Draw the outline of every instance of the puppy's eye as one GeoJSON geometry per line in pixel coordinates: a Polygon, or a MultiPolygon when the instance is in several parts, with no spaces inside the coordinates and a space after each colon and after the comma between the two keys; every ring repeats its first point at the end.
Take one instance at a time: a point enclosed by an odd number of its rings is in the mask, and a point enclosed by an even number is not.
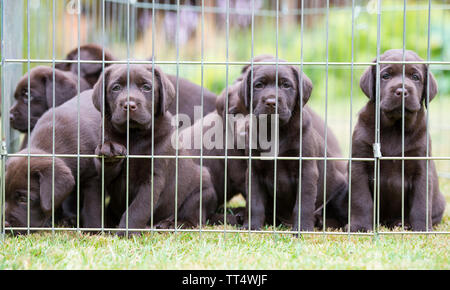
{"type": "Polygon", "coordinates": [[[152,86],[149,84],[145,84],[141,87],[142,91],[147,92],[151,92],[152,90],[152,86]]]}
{"type": "Polygon", "coordinates": [[[390,78],[390,74],[388,73],[384,73],[383,75],[382,73],[382,78],[386,80],[390,78]]]}
{"type": "Polygon", "coordinates": [[[262,82],[259,82],[255,83],[254,87],[257,89],[261,89],[264,88],[264,84],[262,82]]]}
{"type": "Polygon", "coordinates": [[[420,79],[419,75],[417,74],[412,74],[411,78],[413,79],[411,80],[417,81],[421,80],[420,79]]]}
{"type": "Polygon", "coordinates": [[[111,89],[113,92],[117,92],[121,90],[122,88],[120,84],[117,84],[113,85],[111,89]]]}
{"type": "Polygon", "coordinates": [[[26,193],[22,192],[17,192],[16,195],[16,201],[20,203],[27,203],[28,200],[27,195],[26,193]]]}
{"type": "Polygon", "coordinates": [[[288,82],[284,82],[281,84],[281,88],[287,89],[291,88],[291,84],[288,82]]]}

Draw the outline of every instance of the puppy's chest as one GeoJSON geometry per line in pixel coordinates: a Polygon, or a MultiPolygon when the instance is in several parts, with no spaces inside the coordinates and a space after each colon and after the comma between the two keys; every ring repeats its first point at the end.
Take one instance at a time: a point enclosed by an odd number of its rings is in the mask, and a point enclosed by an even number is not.
{"type": "Polygon", "coordinates": [[[269,192],[273,192],[275,185],[274,181],[276,178],[276,187],[277,193],[283,194],[284,193],[288,194],[292,193],[293,188],[295,188],[298,182],[299,165],[299,161],[282,160],[278,160],[276,166],[275,165],[274,161],[260,161],[259,166],[256,166],[255,171],[251,173],[258,175],[264,186],[269,192]]]}
{"type": "Polygon", "coordinates": [[[398,130],[388,130],[386,131],[381,131],[380,139],[381,143],[381,150],[382,156],[397,157],[402,156],[402,151],[404,154],[404,156],[425,156],[426,152],[426,142],[425,138],[419,138],[411,134],[405,134],[402,137],[402,132],[398,130]]]}
{"type": "Polygon", "coordinates": [[[380,191],[383,195],[387,194],[390,196],[397,196],[401,195],[402,190],[402,186],[404,186],[404,190],[407,194],[411,190],[414,180],[417,176],[416,175],[418,165],[417,161],[409,161],[411,160],[404,161],[403,174],[402,173],[402,160],[382,160],[380,163],[380,191]]]}

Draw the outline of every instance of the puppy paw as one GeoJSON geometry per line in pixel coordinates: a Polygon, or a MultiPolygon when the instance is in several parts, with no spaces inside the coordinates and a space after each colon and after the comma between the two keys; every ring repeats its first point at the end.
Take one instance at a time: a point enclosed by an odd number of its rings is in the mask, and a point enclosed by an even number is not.
{"type": "Polygon", "coordinates": [[[260,230],[262,229],[262,225],[253,223],[251,226],[251,229],[250,227],[248,223],[249,222],[244,222],[243,226],[240,228],[243,230],[260,230]]]}
{"type": "MultiPolygon", "coordinates": [[[[128,237],[138,236],[142,235],[142,232],[132,231],[128,231],[128,237]]],[[[114,234],[119,237],[127,237],[127,232],[125,231],[116,231],[114,234]]]]}
{"type": "MultiPolygon", "coordinates": [[[[372,225],[367,225],[351,224],[350,228],[350,232],[368,232],[373,231],[373,229],[372,225]]],[[[349,228],[348,229],[348,224],[344,227],[344,231],[348,232],[349,228]]]]}
{"type": "Polygon", "coordinates": [[[110,141],[106,141],[105,143],[98,145],[96,149],[95,150],[95,154],[99,156],[104,156],[105,158],[105,162],[112,163],[116,163],[124,160],[120,158],[116,158],[114,157],[121,156],[126,156],[127,152],[126,148],[122,145],[118,143],[110,141]]]}

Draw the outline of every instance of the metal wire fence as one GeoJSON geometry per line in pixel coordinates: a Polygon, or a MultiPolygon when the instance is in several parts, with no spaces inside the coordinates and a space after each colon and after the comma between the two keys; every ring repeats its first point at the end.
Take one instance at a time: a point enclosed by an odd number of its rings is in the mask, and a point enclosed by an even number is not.
{"type": "MultiPolygon", "coordinates": [[[[1,95],[1,234],[13,231],[60,231],[143,232],[200,232],[347,235],[417,234],[449,234],[444,213],[444,225],[433,231],[428,230],[430,221],[427,214],[425,231],[408,231],[406,225],[405,162],[413,160],[426,161],[427,185],[431,161],[437,163],[442,194],[448,199],[450,186],[449,120],[445,110],[450,107],[450,41],[448,34],[450,3],[446,1],[364,1],[360,0],[326,1],[250,0],[195,1],[75,0],[2,0],[1,95]],[[241,156],[229,155],[227,148],[229,128],[225,126],[224,155],[205,155],[202,146],[198,154],[182,155],[177,141],[174,155],[142,154],[127,154],[117,159],[125,158],[126,182],[124,195],[127,205],[131,203],[134,178],[129,174],[130,160],[147,159],[151,162],[149,177],[151,185],[151,217],[146,228],[130,228],[128,206],[125,211],[126,223],[124,228],[106,227],[105,208],[111,202],[105,184],[105,158],[92,152],[88,154],[81,153],[80,117],[81,69],[82,64],[100,64],[103,72],[111,63],[127,65],[127,101],[130,101],[130,67],[134,64],[152,64],[153,83],[156,65],[175,75],[176,113],[179,112],[180,77],[187,77],[202,88],[201,100],[202,116],[204,107],[204,88],[229,96],[230,87],[245,65],[249,66],[252,86],[255,66],[276,66],[276,113],[278,113],[278,73],[281,66],[294,66],[312,78],[315,88],[310,104],[324,119],[324,142],[323,155],[319,157],[302,156],[302,137],[300,141],[298,156],[253,156],[251,150],[241,156]],[[304,161],[323,161],[323,192],[317,192],[327,201],[327,164],[333,161],[346,162],[350,173],[354,162],[371,163],[374,169],[373,188],[373,230],[366,232],[350,232],[350,226],[339,231],[328,229],[326,206],[321,207],[322,228],[313,231],[280,227],[277,219],[278,161],[298,161],[298,176],[302,176],[304,161]],[[185,159],[197,159],[202,170],[205,160],[223,160],[223,196],[224,213],[228,212],[230,205],[228,193],[229,161],[238,160],[247,161],[246,180],[251,180],[254,173],[253,160],[273,160],[273,219],[265,228],[256,230],[230,226],[208,226],[202,222],[203,180],[200,174],[199,223],[195,228],[179,228],[178,217],[178,163],[185,159]],[[52,118],[52,152],[32,153],[30,142],[18,153],[22,138],[32,139],[31,116],[31,101],[28,101],[28,128],[22,135],[10,126],[10,110],[14,101],[14,91],[20,77],[40,64],[53,68],[52,107],[56,104],[55,67],[65,63],[77,65],[77,140],[74,154],[55,153],[55,109],[52,118]],[[425,156],[408,156],[405,147],[405,107],[402,101],[401,156],[381,156],[379,148],[382,144],[380,128],[380,67],[385,64],[402,64],[404,90],[405,66],[424,63],[435,74],[440,90],[436,107],[429,107],[429,81],[427,89],[426,134],[433,136],[433,155],[427,138],[425,156]],[[375,123],[374,128],[374,155],[369,157],[353,157],[352,138],[357,113],[366,101],[354,84],[362,69],[372,66],[376,69],[375,123]],[[380,227],[380,166],[384,161],[398,161],[402,164],[401,220],[400,228],[394,231],[380,227]],[[175,159],[174,229],[156,228],[154,224],[154,165],[160,160],[175,159]],[[55,183],[60,177],[55,171],[56,158],[76,159],[76,220],[73,227],[57,225],[58,210],[55,206],[55,183]],[[52,158],[52,195],[50,222],[43,226],[32,226],[30,207],[32,203],[32,161],[36,158],[52,158]],[[101,227],[88,227],[81,223],[82,200],[80,166],[84,159],[101,159],[101,227]],[[6,170],[8,160],[14,157],[27,157],[27,189],[26,198],[27,216],[25,226],[7,225],[8,189],[6,170]],[[86,43],[95,43],[113,52],[117,59],[108,61],[103,50],[100,60],[81,60],[80,49],[86,43]],[[329,127],[336,131],[344,153],[340,156],[328,156],[329,127]],[[402,49],[402,61],[380,60],[385,47],[402,49]],[[406,61],[406,49],[417,50],[426,60],[406,61]],[[273,60],[255,63],[254,57],[264,53],[273,54],[273,60]],[[71,49],[78,51],[78,56],[70,61],[64,57],[71,49]],[[390,16],[398,18],[395,23],[402,26],[389,29],[390,16]],[[345,31],[340,31],[340,22],[346,22],[345,31]],[[367,21],[357,21],[363,14],[367,21]]],[[[246,182],[247,221],[252,225],[252,182],[246,182]]],[[[348,223],[351,223],[352,174],[348,174],[348,223]]],[[[130,112],[128,108],[127,113],[125,148],[130,148],[130,112]]],[[[105,113],[102,109],[100,142],[105,143],[105,113]]],[[[155,152],[155,126],[151,124],[151,152],[155,152]]],[[[301,193],[304,180],[298,177],[297,191],[301,193]]],[[[426,185],[426,210],[431,208],[426,185]]],[[[275,149],[281,132],[275,129],[275,149]]],[[[254,91],[250,90],[250,104],[253,104],[254,91]]],[[[225,112],[229,111],[229,99],[225,103],[225,112]]],[[[255,126],[250,117],[249,132],[255,126]]],[[[301,209],[295,219],[301,223],[301,209]]],[[[32,82],[28,73],[28,93],[32,82]]],[[[299,136],[303,136],[303,127],[299,125],[299,136]]],[[[152,89],[152,104],[155,100],[155,89],[152,89]]],[[[301,208],[301,194],[296,200],[301,208]]],[[[230,123],[226,114],[224,124],[230,123]]],[[[239,202],[245,206],[245,197],[239,202]]],[[[180,128],[174,129],[178,136],[180,128]]],[[[301,108],[300,119],[304,116],[301,108]]]]}

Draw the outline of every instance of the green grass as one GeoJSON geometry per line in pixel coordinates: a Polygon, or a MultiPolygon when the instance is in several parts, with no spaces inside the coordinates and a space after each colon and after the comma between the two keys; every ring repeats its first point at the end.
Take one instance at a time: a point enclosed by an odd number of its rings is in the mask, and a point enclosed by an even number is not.
{"type": "MultiPolygon", "coordinates": [[[[308,236],[301,238],[296,238],[290,235],[244,234],[220,234],[204,233],[200,236],[196,233],[158,234],[148,234],[128,239],[109,236],[96,236],[72,233],[40,234],[6,238],[0,245],[0,269],[450,269],[448,247],[449,237],[440,235],[420,236],[407,235],[403,236],[382,236],[378,238],[355,236],[308,236]]],[[[448,217],[446,223],[448,229],[448,217]]]]}
{"type": "MultiPolygon", "coordinates": [[[[0,242],[0,269],[450,269],[449,256],[449,235],[381,235],[376,238],[370,236],[308,235],[298,238],[288,234],[269,234],[201,233],[149,233],[129,238],[121,238],[107,234],[95,235],[67,232],[37,233],[26,236],[6,236],[0,242]]],[[[450,227],[450,209],[448,205],[443,221],[434,231],[448,231],[450,227]]],[[[450,181],[443,179],[441,183],[441,191],[445,193],[447,203],[450,203],[450,181]]],[[[207,229],[224,229],[220,225],[207,229]]],[[[238,199],[233,201],[234,205],[242,202],[238,199]]],[[[388,231],[384,227],[380,231],[388,231]]]]}

